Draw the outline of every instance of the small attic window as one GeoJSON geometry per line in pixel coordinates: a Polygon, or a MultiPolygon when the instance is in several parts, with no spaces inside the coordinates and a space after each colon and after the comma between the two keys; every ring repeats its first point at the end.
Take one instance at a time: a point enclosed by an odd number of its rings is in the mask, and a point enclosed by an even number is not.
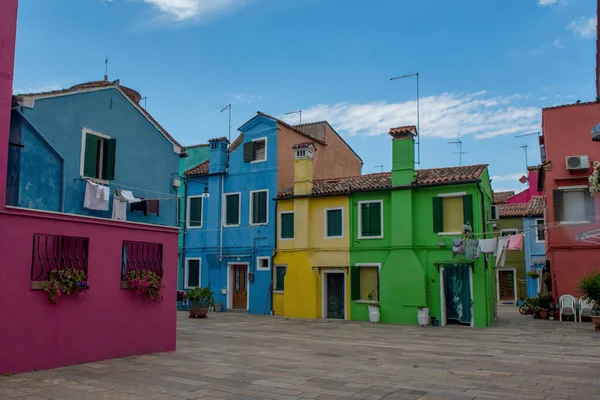
{"type": "Polygon", "coordinates": [[[218,149],[218,142],[212,142],[211,145],[211,149],[214,150],[218,149]]]}

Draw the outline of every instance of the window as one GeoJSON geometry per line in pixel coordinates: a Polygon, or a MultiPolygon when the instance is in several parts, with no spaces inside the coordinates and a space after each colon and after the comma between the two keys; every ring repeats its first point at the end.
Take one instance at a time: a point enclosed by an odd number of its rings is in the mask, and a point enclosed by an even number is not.
{"type": "Polygon", "coordinates": [[[244,143],[244,162],[253,162],[251,163],[259,162],[263,162],[267,160],[267,138],[261,138],[259,139],[255,139],[250,142],[244,143]]]}
{"type": "Polygon", "coordinates": [[[379,301],[379,264],[372,264],[370,265],[358,265],[351,267],[351,283],[352,299],[354,300],[371,301],[379,301]]]}
{"type": "Polygon", "coordinates": [[[33,234],[33,247],[32,262],[30,276],[30,281],[45,281],[49,280],[51,274],[70,269],[78,271],[83,271],[87,276],[88,263],[88,238],[41,234],[33,234]]]}
{"type": "Polygon", "coordinates": [[[240,193],[233,193],[229,194],[225,194],[224,209],[224,226],[239,226],[240,222],[240,193]]]}
{"type": "Polygon", "coordinates": [[[377,200],[375,201],[366,201],[358,203],[359,209],[359,221],[358,219],[359,238],[383,238],[383,200],[377,200]]]}
{"type": "Polygon", "coordinates": [[[122,280],[126,280],[126,275],[132,273],[151,272],[161,277],[162,279],[163,273],[162,257],[163,251],[162,244],[158,243],[154,243],[130,241],[123,241],[122,256],[122,280]]]}
{"type": "Polygon", "coordinates": [[[280,221],[279,240],[288,240],[294,238],[294,212],[280,212],[280,221]]]}
{"type": "Polygon", "coordinates": [[[203,201],[203,196],[192,196],[188,197],[187,212],[187,228],[202,228],[203,201]]]}
{"type": "Polygon", "coordinates": [[[250,191],[250,224],[253,225],[268,224],[268,190],[261,191],[250,191]]]}
{"type": "Polygon", "coordinates": [[[543,243],[545,240],[545,228],[544,219],[537,219],[535,220],[536,228],[536,242],[539,243],[543,243]]]}
{"type": "Polygon", "coordinates": [[[264,270],[262,271],[270,270],[270,257],[266,256],[264,257],[257,257],[257,270],[264,270]]]}
{"type": "Polygon", "coordinates": [[[343,238],[343,208],[338,208],[334,209],[325,209],[325,239],[339,238],[343,238]]]}
{"type": "Polygon", "coordinates": [[[589,188],[583,186],[581,187],[573,187],[557,189],[553,191],[554,201],[554,206],[555,220],[565,223],[579,223],[588,221],[594,218],[595,210],[593,198],[590,195],[589,188]]]}
{"type": "Polygon", "coordinates": [[[275,279],[274,286],[274,292],[283,292],[284,290],[284,279],[286,274],[287,268],[287,266],[275,266],[274,269],[274,281],[275,279]]]}
{"type": "Polygon", "coordinates": [[[449,194],[443,194],[433,198],[433,214],[434,232],[440,234],[459,234],[463,232],[463,226],[469,224],[473,230],[473,196],[462,193],[451,193],[449,194]]]}
{"type": "Polygon", "coordinates": [[[114,180],[115,172],[116,146],[116,139],[112,139],[105,135],[87,130],[83,130],[81,158],[81,176],[103,180],[114,180]]]}
{"type": "Polygon", "coordinates": [[[186,258],[185,280],[184,285],[186,289],[200,287],[201,283],[201,258],[186,258]]]}
{"type": "Polygon", "coordinates": [[[500,229],[501,237],[509,236],[518,234],[518,230],[516,229],[500,229]]]}

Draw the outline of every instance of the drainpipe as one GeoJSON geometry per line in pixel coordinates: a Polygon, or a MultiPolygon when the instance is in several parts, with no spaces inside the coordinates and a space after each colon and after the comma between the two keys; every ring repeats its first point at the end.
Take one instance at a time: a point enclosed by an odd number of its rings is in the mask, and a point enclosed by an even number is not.
{"type": "MultiPolygon", "coordinates": [[[[220,198],[219,202],[220,208],[219,206],[220,212],[219,220],[220,222],[220,237],[219,262],[222,262],[223,239],[223,222],[222,218],[223,214],[223,210],[222,208],[223,204],[224,178],[224,174],[221,174],[221,179],[220,192],[219,194],[220,198]]],[[[239,217],[241,221],[241,214],[239,217]]],[[[241,199],[240,197],[240,201],[241,203],[241,199]]]]}
{"type": "MultiPolygon", "coordinates": [[[[271,278],[269,286],[270,298],[270,305],[271,303],[270,311],[270,315],[274,315],[273,296],[273,280],[275,269],[274,263],[271,261],[271,278]]],[[[277,252],[277,228],[278,230],[277,222],[278,220],[277,215],[277,200],[275,200],[275,204],[274,208],[275,214],[275,226],[274,243],[272,255],[273,262],[277,252]]]]}
{"type": "MultiPolygon", "coordinates": [[[[179,217],[178,223],[183,232],[183,239],[182,244],[180,265],[181,271],[181,275],[179,275],[183,277],[181,286],[183,290],[185,287],[185,265],[186,243],[186,239],[187,231],[186,227],[187,209],[187,194],[188,190],[187,185],[187,179],[183,179],[184,186],[184,190],[183,213],[179,217]]],[[[180,208],[180,215],[181,213],[181,206],[180,208]]]]}
{"type": "Polygon", "coordinates": [[[34,126],[21,111],[21,107],[16,109],[17,113],[26,124],[40,137],[61,160],[61,174],[62,178],[61,182],[60,205],[60,212],[64,212],[65,204],[65,194],[66,178],[65,159],[62,155],[50,142],[41,132],[41,131],[34,126]]]}

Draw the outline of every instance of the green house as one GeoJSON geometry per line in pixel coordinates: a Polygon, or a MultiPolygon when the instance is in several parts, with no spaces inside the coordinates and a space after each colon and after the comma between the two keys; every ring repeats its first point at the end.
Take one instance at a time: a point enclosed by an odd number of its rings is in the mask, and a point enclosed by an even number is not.
{"type": "Polygon", "coordinates": [[[393,165],[391,173],[372,174],[349,178],[350,206],[350,246],[351,320],[369,320],[368,305],[378,305],[381,323],[417,324],[417,308],[424,308],[443,325],[452,324],[487,328],[495,317],[496,297],[495,261],[493,255],[453,253],[453,240],[459,239],[467,240],[472,249],[477,247],[476,240],[492,238],[493,225],[491,217],[493,199],[487,165],[481,165],[415,170],[414,153],[414,140],[417,134],[415,126],[392,128],[390,133],[392,137],[393,165]]]}

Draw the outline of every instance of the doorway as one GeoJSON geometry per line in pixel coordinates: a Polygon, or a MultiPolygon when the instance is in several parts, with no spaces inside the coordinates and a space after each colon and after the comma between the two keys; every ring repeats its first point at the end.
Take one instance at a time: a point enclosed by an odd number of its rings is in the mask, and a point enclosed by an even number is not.
{"type": "Polygon", "coordinates": [[[440,268],[441,282],[440,286],[442,302],[442,325],[454,324],[473,326],[474,319],[473,310],[472,271],[469,264],[449,264],[448,266],[440,268]]]}
{"type": "Polygon", "coordinates": [[[228,291],[231,304],[230,307],[233,310],[248,310],[248,264],[234,264],[230,266],[229,290],[228,291]]]}
{"type": "Polygon", "coordinates": [[[332,319],[346,319],[346,306],[345,308],[346,292],[345,283],[346,281],[344,272],[323,271],[323,318],[332,319]]]}
{"type": "Polygon", "coordinates": [[[516,286],[517,282],[516,277],[516,268],[508,268],[504,269],[497,269],[497,296],[499,301],[512,302],[516,302],[517,298],[517,290],[516,286]]]}

